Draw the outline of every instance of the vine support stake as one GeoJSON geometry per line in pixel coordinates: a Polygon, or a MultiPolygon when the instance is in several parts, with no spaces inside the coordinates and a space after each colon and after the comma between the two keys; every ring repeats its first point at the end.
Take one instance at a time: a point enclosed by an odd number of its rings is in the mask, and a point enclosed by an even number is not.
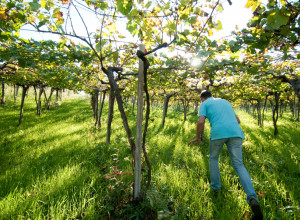
{"type": "MultiPolygon", "coordinates": [[[[135,161],[135,172],[134,193],[134,199],[138,199],[141,189],[141,160],[142,144],[143,130],[142,132],[143,112],[143,94],[144,74],[144,66],[143,62],[140,58],[139,60],[139,64],[138,81],[138,87],[137,108],[137,113],[136,134],[136,140],[135,161]]],[[[139,47],[139,50],[144,51],[145,51],[145,45],[141,44],[139,47]]]]}

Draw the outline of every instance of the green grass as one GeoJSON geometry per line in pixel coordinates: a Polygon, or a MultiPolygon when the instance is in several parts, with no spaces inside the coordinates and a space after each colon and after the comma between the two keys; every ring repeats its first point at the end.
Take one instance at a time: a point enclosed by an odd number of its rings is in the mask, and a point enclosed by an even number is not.
{"type": "MultiPolygon", "coordinates": [[[[245,195],[233,170],[226,148],[221,153],[220,163],[222,190],[219,196],[215,198],[209,187],[209,174],[208,165],[209,123],[207,123],[203,143],[200,148],[196,145],[190,146],[186,144],[195,136],[197,116],[190,112],[186,121],[183,121],[183,113],[171,108],[165,123],[165,127],[161,129],[162,109],[153,107],[148,131],[147,148],[152,168],[152,182],[146,198],[139,205],[131,202],[133,182],[131,152],[119,113],[116,105],[112,129],[111,145],[105,145],[106,131],[107,102],[103,116],[101,129],[95,129],[89,100],[77,97],[65,99],[60,105],[53,104],[51,111],[42,111],[40,117],[37,116],[33,97],[29,96],[25,103],[23,124],[18,127],[19,105],[12,102],[12,98],[8,96],[6,105],[0,107],[0,219],[136,219],[208,219],[250,219],[251,213],[245,199],[245,195]]],[[[252,179],[266,219],[298,219],[300,215],[299,146],[300,146],[299,123],[293,122],[288,112],[278,121],[279,136],[274,138],[271,115],[268,111],[264,128],[258,127],[255,119],[244,111],[237,110],[246,138],[244,142],[244,161],[252,179]]],[[[129,123],[134,132],[135,117],[129,108],[129,123]]],[[[147,173],[143,172],[144,181],[147,173]]],[[[147,169],[143,162],[143,170],[147,169]]]]}

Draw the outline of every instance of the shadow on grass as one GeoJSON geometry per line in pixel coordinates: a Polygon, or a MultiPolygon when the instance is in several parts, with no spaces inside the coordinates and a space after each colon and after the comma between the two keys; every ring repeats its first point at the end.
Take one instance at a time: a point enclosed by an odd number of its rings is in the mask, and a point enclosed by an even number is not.
{"type": "MultiPolygon", "coordinates": [[[[17,205],[12,207],[9,212],[5,212],[1,217],[7,219],[17,218],[16,213],[20,213],[19,217],[30,217],[35,218],[42,215],[43,217],[52,218],[56,216],[61,216],[57,218],[67,218],[71,217],[77,220],[82,215],[94,219],[98,217],[97,210],[92,214],[85,214],[86,210],[90,204],[82,202],[90,199],[95,202],[93,209],[101,209],[98,204],[103,204],[105,200],[105,196],[109,193],[105,183],[104,173],[99,171],[93,173],[96,177],[90,177],[90,170],[93,170],[94,164],[88,165],[83,165],[84,161],[90,161],[92,164],[94,158],[81,158],[83,161],[63,160],[59,158],[54,158],[49,155],[58,154],[64,156],[70,153],[62,149],[58,149],[42,155],[34,161],[29,162],[26,168],[22,170],[22,174],[10,179],[9,183],[13,183],[8,190],[11,193],[17,190],[20,198],[17,205]],[[71,170],[70,174],[63,176],[60,174],[66,170],[71,170]],[[28,210],[35,210],[29,215],[28,210]],[[49,159],[43,160],[46,156],[49,159]],[[61,210],[63,206],[66,210],[61,210]],[[45,163],[40,162],[44,160],[45,163]]],[[[91,150],[82,150],[77,152],[72,151],[74,157],[79,157],[83,155],[93,155],[91,150]]]]}
{"type": "MultiPolygon", "coordinates": [[[[7,107],[6,112],[0,115],[0,122],[1,133],[0,142],[2,147],[1,150],[1,155],[9,154],[16,151],[22,146],[30,147],[36,143],[43,144],[47,147],[47,143],[51,143],[51,141],[62,138],[67,135],[55,135],[55,131],[52,127],[57,124],[56,128],[58,132],[60,128],[59,123],[67,124],[69,123],[76,126],[81,124],[85,121],[88,121],[90,117],[89,113],[84,107],[80,107],[82,103],[82,99],[78,103],[78,108],[69,110],[72,105],[73,104],[67,103],[63,106],[58,106],[56,110],[42,112],[45,113],[40,116],[35,115],[33,109],[31,112],[27,112],[24,116],[26,118],[21,126],[17,127],[14,122],[16,118],[14,112],[12,114],[13,107],[7,107]],[[33,136],[28,139],[28,135],[33,136]],[[26,137],[26,140],[23,138],[26,137]]],[[[83,131],[78,131],[68,134],[71,135],[75,134],[79,134],[83,131]]]]}
{"type": "MultiPolygon", "coordinates": [[[[91,112],[86,100],[73,100],[65,102],[49,111],[42,111],[41,116],[36,116],[35,108],[26,107],[23,124],[16,128],[15,123],[17,111],[15,106],[5,106],[0,117],[1,136],[0,141],[0,161],[1,165],[0,174],[0,183],[1,187],[0,198],[8,207],[0,218],[17,218],[17,213],[20,213],[20,217],[37,218],[37,216],[51,217],[49,212],[56,207],[58,212],[66,207],[66,213],[56,214],[64,219],[81,214],[79,210],[83,212],[89,204],[82,205],[82,201],[87,201],[91,198],[96,201],[89,215],[92,219],[97,218],[101,215],[106,215],[110,211],[104,204],[108,206],[115,200],[110,194],[115,191],[109,189],[105,174],[112,172],[111,167],[116,166],[123,168],[130,167],[130,163],[123,159],[130,155],[130,150],[126,150],[128,144],[124,144],[123,138],[110,146],[104,144],[105,132],[100,129],[94,129],[91,112]],[[8,200],[14,194],[15,198],[20,197],[18,204],[7,204],[8,200]],[[62,171],[75,169],[74,175],[63,176],[62,171]],[[34,210],[31,215],[24,216],[27,210],[34,210]],[[120,149],[112,148],[116,144],[120,149]],[[87,188],[86,184],[90,184],[91,188],[87,188]],[[79,195],[84,192],[88,195],[79,195]],[[123,150],[122,145],[126,145],[123,150]]],[[[123,128],[120,123],[114,128],[117,134],[123,128]]],[[[130,195],[130,188],[127,187],[129,192],[120,196],[130,195]]],[[[113,183],[108,184],[114,187],[113,183]]]]}
{"type": "MultiPolygon", "coordinates": [[[[93,128],[92,112],[86,101],[78,100],[72,100],[48,111],[43,111],[41,117],[35,116],[35,108],[27,110],[23,123],[19,128],[14,126],[17,110],[13,107],[6,106],[10,111],[1,111],[0,118],[1,135],[0,140],[1,147],[0,152],[0,183],[1,189],[0,196],[3,203],[11,194],[18,193],[17,205],[11,207],[11,211],[6,211],[5,218],[15,218],[18,213],[30,219],[41,215],[44,219],[56,217],[53,212],[63,212],[56,219],[76,218],[81,219],[84,212],[87,219],[102,219],[115,212],[122,212],[119,203],[123,204],[126,210],[126,203],[131,195],[131,180],[126,182],[116,178],[105,178],[105,174],[112,173],[114,169],[126,171],[131,169],[131,155],[127,139],[121,121],[116,113],[113,122],[113,133],[111,145],[105,145],[105,123],[101,129],[93,128]],[[38,214],[32,215],[25,216],[30,210],[38,214]]],[[[160,127],[161,118],[159,110],[151,115],[147,139],[148,153],[153,169],[153,183],[166,198],[166,205],[173,214],[185,218],[226,219],[227,216],[234,216],[238,219],[242,219],[242,214],[234,213],[242,210],[244,203],[237,199],[241,190],[231,164],[227,151],[223,148],[220,158],[220,168],[222,176],[222,185],[223,189],[219,197],[214,199],[208,185],[209,179],[209,162],[208,158],[209,150],[209,133],[206,129],[203,143],[200,147],[196,145],[188,146],[188,141],[194,137],[196,130],[197,116],[189,115],[186,121],[180,120],[177,112],[171,112],[167,117],[165,127],[160,127]],[[178,182],[174,184],[174,179],[167,179],[165,184],[157,176],[171,176],[179,174],[178,182]]],[[[250,139],[244,150],[245,165],[256,182],[257,189],[265,192],[266,204],[271,204],[272,209],[279,207],[297,206],[299,199],[297,159],[299,155],[299,138],[297,134],[298,130],[292,130],[289,125],[280,127],[280,138],[272,139],[272,128],[258,129],[253,129],[249,126],[244,126],[244,131],[250,139]],[[294,143],[295,146],[282,147],[286,143],[294,143]],[[278,190],[280,184],[284,187],[284,192],[278,190]],[[276,180],[277,185],[270,181],[270,177],[276,180]],[[270,146],[274,145],[273,148],[263,146],[266,142],[270,146]]],[[[131,115],[129,124],[135,134],[135,116],[131,115]]],[[[265,204],[264,210],[268,209],[265,204]]]]}
{"type": "Polygon", "coordinates": [[[295,207],[299,206],[300,195],[299,188],[299,160],[297,159],[300,155],[299,148],[300,145],[299,130],[295,124],[289,123],[279,125],[279,135],[274,138],[272,126],[254,129],[248,126],[243,126],[244,131],[248,136],[253,146],[251,147],[246,147],[244,156],[245,160],[245,164],[249,167],[251,176],[255,179],[255,187],[258,192],[258,196],[262,203],[267,205],[263,208],[267,218],[271,213],[282,218],[291,217],[293,216],[293,211],[299,212],[295,207]]]}
{"type": "MultiPolygon", "coordinates": [[[[28,122],[18,127],[11,125],[15,118],[13,114],[4,115],[6,114],[0,115],[6,120],[1,120],[1,127],[2,133],[0,141],[1,145],[1,160],[2,164],[0,173],[4,174],[11,169],[14,169],[18,166],[22,166],[22,172],[23,176],[16,178],[26,180],[29,175],[26,171],[26,165],[31,173],[33,167],[41,167],[49,162],[47,171],[51,171],[55,168],[52,166],[53,160],[49,158],[55,159],[59,166],[64,166],[67,161],[60,161],[56,158],[64,158],[71,154],[66,150],[72,146],[83,144],[77,141],[79,140],[69,140],[60,147],[58,149],[52,141],[59,140],[68,139],[67,136],[82,135],[82,130],[76,130],[73,132],[68,131],[64,134],[56,134],[56,131],[52,131],[52,126],[61,122],[65,122],[71,118],[73,124],[80,123],[87,120],[88,116],[83,114],[79,115],[80,120],[73,120],[74,114],[78,114],[78,109],[69,110],[70,105],[66,104],[67,105],[57,111],[54,111],[38,118],[38,116],[26,115],[28,122]],[[40,154],[35,150],[40,150],[46,152],[37,157],[35,156],[40,154]],[[55,148],[50,150],[46,148],[55,148]],[[9,129],[5,129],[7,125],[9,129]]],[[[76,152],[76,153],[80,156],[80,152],[76,152]]],[[[17,183],[21,181],[13,181],[17,183]]],[[[35,175],[36,171],[32,173],[35,175]]]]}

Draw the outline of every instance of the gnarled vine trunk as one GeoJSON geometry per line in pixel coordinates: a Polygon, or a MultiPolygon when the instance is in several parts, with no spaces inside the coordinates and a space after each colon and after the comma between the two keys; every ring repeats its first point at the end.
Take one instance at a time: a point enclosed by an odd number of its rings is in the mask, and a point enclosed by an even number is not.
{"type": "MultiPolygon", "coordinates": [[[[44,87],[40,87],[42,88],[39,88],[39,92],[37,98],[36,96],[37,111],[37,115],[40,116],[41,108],[41,97],[44,91],[44,87]]],[[[37,93],[36,94],[37,96],[37,93]]]]}
{"type": "Polygon", "coordinates": [[[14,102],[16,103],[17,98],[18,94],[19,86],[15,84],[14,85],[14,102]]]}
{"type": "Polygon", "coordinates": [[[200,102],[196,101],[195,102],[194,114],[198,115],[199,107],[199,103],[200,102]]]}
{"type": "Polygon", "coordinates": [[[5,85],[3,81],[2,84],[2,93],[1,104],[4,105],[5,103],[5,85]]]}
{"type": "Polygon", "coordinates": [[[263,122],[262,124],[262,118],[261,107],[261,103],[258,99],[257,101],[257,112],[258,126],[262,126],[263,122]]]}
{"type": "Polygon", "coordinates": [[[266,95],[264,104],[262,112],[262,126],[264,126],[264,115],[267,104],[268,95],[266,95]]]}
{"type": "Polygon", "coordinates": [[[102,68],[102,69],[107,76],[109,80],[110,85],[114,91],[116,99],[123,123],[125,130],[126,131],[128,140],[131,147],[131,150],[133,158],[134,158],[135,152],[135,147],[134,138],[128,124],[128,121],[125,112],[123,104],[123,101],[121,96],[119,87],[114,78],[114,76],[113,72],[115,71],[119,71],[121,69],[119,68],[114,67],[113,67],[106,68],[102,68]]]}
{"type": "Polygon", "coordinates": [[[187,113],[189,102],[186,98],[182,99],[181,100],[183,104],[184,110],[184,121],[186,121],[187,115],[187,113]]]}
{"type": "Polygon", "coordinates": [[[108,90],[104,90],[103,92],[102,90],[102,98],[101,100],[101,95],[100,93],[99,107],[98,120],[96,120],[95,125],[96,126],[101,127],[101,120],[103,108],[105,99],[106,91],[108,90]]]}
{"type": "Polygon", "coordinates": [[[166,115],[167,117],[168,105],[169,101],[171,97],[175,95],[176,94],[168,94],[170,95],[166,95],[164,98],[164,101],[163,112],[162,125],[160,126],[164,127],[165,121],[166,115]]]}
{"type": "Polygon", "coordinates": [[[49,97],[47,97],[46,92],[46,90],[44,90],[44,96],[46,101],[45,105],[45,109],[48,110],[50,110],[51,100],[54,90],[52,87],[50,91],[49,97]]]}
{"type": "Polygon", "coordinates": [[[107,126],[106,143],[108,144],[110,143],[111,131],[111,126],[113,118],[114,109],[114,105],[115,95],[114,90],[111,88],[110,87],[109,102],[108,117],[107,126]]]}
{"type": "Polygon", "coordinates": [[[132,106],[132,114],[134,114],[135,104],[136,100],[136,96],[134,94],[131,98],[132,106]]]}
{"type": "Polygon", "coordinates": [[[272,107],[272,117],[274,129],[274,135],[277,136],[278,134],[278,130],[277,123],[279,114],[278,110],[279,112],[279,100],[281,92],[274,92],[273,94],[275,97],[275,103],[273,104],[274,103],[270,100],[272,107]]]}
{"type": "Polygon", "coordinates": [[[60,90],[58,89],[56,89],[56,104],[58,101],[59,95],[58,91],[60,90]]]}
{"type": "Polygon", "coordinates": [[[98,100],[99,92],[98,88],[96,88],[93,91],[92,95],[91,93],[91,103],[93,112],[94,120],[95,118],[97,122],[98,116],[98,100]]]}
{"type": "Polygon", "coordinates": [[[24,86],[23,84],[22,89],[23,87],[22,96],[21,103],[20,112],[19,123],[19,127],[22,123],[23,115],[23,110],[24,106],[25,98],[27,91],[29,88],[29,86],[24,86]]]}

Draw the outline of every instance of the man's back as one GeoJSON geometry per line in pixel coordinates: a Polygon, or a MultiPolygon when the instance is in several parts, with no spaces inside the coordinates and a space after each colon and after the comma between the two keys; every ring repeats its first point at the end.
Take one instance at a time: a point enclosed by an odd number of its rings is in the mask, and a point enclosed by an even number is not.
{"type": "Polygon", "coordinates": [[[199,116],[205,116],[209,120],[211,127],[211,138],[212,140],[224,138],[234,137],[238,137],[245,138],[243,133],[239,125],[234,111],[230,103],[224,99],[220,99],[211,97],[206,100],[201,104],[199,112],[199,116]]]}

